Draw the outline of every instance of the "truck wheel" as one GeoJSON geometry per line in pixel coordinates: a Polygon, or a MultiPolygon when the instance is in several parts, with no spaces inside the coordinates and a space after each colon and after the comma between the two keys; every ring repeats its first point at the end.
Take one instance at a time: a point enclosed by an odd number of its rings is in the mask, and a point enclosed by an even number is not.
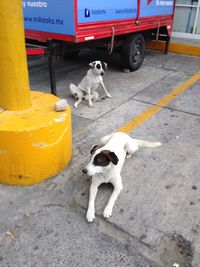
{"type": "Polygon", "coordinates": [[[76,51],[67,52],[64,54],[64,58],[65,60],[69,59],[73,59],[77,57],[79,53],[79,50],[74,50],[76,51]]]}
{"type": "Polygon", "coordinates": [[[125,70],[134,71],[138,69],[141,65],[143,61],[144,57],[144,53],[145,43],[144,38],[142,34],[136,34],[134,35],[133,35],[126,40],[124,42],[121,51],[121,56],[122,68],[125,70]]]}

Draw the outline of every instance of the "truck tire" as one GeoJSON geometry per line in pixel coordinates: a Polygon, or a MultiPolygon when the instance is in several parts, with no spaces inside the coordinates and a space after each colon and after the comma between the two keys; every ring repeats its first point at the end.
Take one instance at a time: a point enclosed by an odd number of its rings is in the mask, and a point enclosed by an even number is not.
{"type": "Polygon", "coordinates": [[[141,65],[143,61],[144,57],[144,53],[145,43],[144,38],[142,34],[135,34],[131,36],[126,40],[124,42],[121,51],[121,56],[122,68],[127,71],[127,70],[132,71],[136,71],[141,65]]]}

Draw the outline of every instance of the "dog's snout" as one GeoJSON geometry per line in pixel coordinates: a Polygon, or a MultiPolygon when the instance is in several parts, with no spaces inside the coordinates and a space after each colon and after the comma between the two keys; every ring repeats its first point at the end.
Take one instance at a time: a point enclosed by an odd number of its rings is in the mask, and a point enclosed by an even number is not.
{"type": "Polygon", "coordinates": [[[104,74],[104,72],[101,72],[102,77],[104,74]]]}
{"type": "Polygon", "coordinates": [[[88,174],[86,173],[88,172],[86,168],[83,168],[82,171],[84,174],[88,174]]]}

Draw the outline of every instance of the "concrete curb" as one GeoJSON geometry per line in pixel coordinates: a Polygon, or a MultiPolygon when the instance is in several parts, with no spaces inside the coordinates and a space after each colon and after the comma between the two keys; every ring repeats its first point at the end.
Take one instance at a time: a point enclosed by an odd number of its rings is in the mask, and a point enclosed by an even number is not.
{"type": "MultiPolygon", "coordinates": [[[[168,51],[171,52],[179,54],[182,54],[196,56],[200,56],[200,46],[190,45],[189,44],[175,43],[171,42],[169,45],[168,51]]],[[[165,47],[165,42],[163,41],[151,41],[147,43],[146,44],[146,48],[149,49],[155,50],[164,51],[165,47]]]]}

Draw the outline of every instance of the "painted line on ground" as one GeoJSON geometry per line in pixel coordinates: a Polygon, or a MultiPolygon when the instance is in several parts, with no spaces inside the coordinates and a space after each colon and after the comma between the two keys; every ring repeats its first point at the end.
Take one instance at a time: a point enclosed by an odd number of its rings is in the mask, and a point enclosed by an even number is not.
{"type": "Polygon", "coordinates": [[[182,93],[199,80],[200,80],[200,71],[197,72],[197,73],[180,85],[167,94],[157,102],[151,107],[145,110],[139,114],[135,117],[130,120],[119,128],[116,130],[123,132],[128,133],[140,126],[146,121],[148,120],[154,115],[159,112],[162,108],[166,106],[173,100],[182,93]]]}

